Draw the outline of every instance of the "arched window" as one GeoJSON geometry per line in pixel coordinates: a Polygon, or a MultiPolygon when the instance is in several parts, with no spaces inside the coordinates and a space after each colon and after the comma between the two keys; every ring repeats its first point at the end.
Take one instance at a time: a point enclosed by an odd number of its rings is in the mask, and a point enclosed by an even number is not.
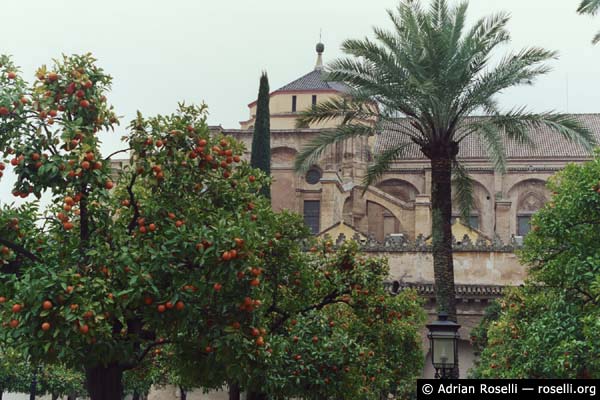
{"type": "Polygon", "coordinates": [[[520,198],[517,211],[517,236],[524,236],[531,230],[531,217],[536,211],[543,207],[545,200],[542,194],[533,191],[529,191],[521,195],[520,198]]]}

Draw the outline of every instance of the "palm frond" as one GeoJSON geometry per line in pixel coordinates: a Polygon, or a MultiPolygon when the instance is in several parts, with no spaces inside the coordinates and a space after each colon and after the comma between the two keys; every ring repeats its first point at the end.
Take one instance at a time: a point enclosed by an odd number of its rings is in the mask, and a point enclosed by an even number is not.
{"type": "Polygon", "coordinates": [[[471,134],[478,134],[486,145],[487,154],[493,164],[496,171],[504,173],[506,169],[506,152],[502,138],[503,134],[497,125],[493,123],[487,118],[478,118],[463,124],[460,128],[460,133],[459,142],[461,141],[471,134]]]}
{"type": "Polygon", "coordinates": [[[324,102],[321,102],[310,108],[300,113],[296,121],[296,127],[299,128],[306,126],[312,123],[317,123],[337,119],[341,120],[342,125],[354,120],[367,120],[377,116],[376,111],[366,103],[344,98],[336,97],[324,102]]]}
{"type": "Polygon", "coordinates": [[[449,42],[453,48],[458,44],[463,32],[466,19],[466,15],[468,8],[468,2],[464,1],[459,3],[453,11],[452,33],[449,39],[449,42]]]}
{"type": "Polygon", "coordinates": [[[397,160],[402,158],[409,146],[414,145],[412,142],[405,142],[396,145],[392,148],[386,150],[375,157],[373,164],[368,167],[366,174],[363,180],[363,195],[369,186],[370,186],[378,180],[387,171],[388,171],[392,163],[397,160]]]}
{"type": "Polygon", "coordinates": [[[371,125],[358,124],[350,124],[342,125],[333,130],[322,132],[311,140],[306,146],[304,146],[296,158],[294,167],[297,172],[304,172],[317,163],[325,151],[332,145],[349,139],[355,137],[373,135],[374,129],[371,125]]]}
{"type": "Polygon", "coordinates": [[[583,0],[580,4],[577,10],[578,14],[586,14],[595,15],[600,9],[600,0],[583,0]]]}
{"type": "Polygon", "coordinates": [[[556,57],[557,53],[539,48],[526,48],[517,53],[506,56],[500,61],[496,67],[486,72],[481,74],[466,87],[457,101],[459,112],[461,114],[468,114],[485,103],[488,98],[508,88],[523,85],[528,85],[532,84],[536,77],[548,73],[551,69],[546,65],[541,63],[556,57]]]}
{"type": "Polygon", "coordinates": [[[564,114],[545,113],[543,114],[538,114],[539,118],[538,122],[534,122],[535,125],[544,125],[562,136],[568,140],[582,145],[585,149],[591,152],[597,144],[594,133],[577,119],[574,115],[564,114]]]}
{"type": "Polygon", "coordinates": [[[524,108],[510,110],[506,113],[494,115],[490,117],[490,122],[503,129],[508,137],[520,143],[532,145],[530,134],[532,129],[546,127],[567,139],[581,145],[590,152],[596,144],[596,140],[593,132],[579,121],[575,116],[566,114],[561,114],[549,112],[545,113],[534,113],[528,111],[524,108]]]}
{"type": "Polygon", "coordinates": [[[467,224],[469,224],[470,214],[473,204],[473,193],[474,183],[473,179],[469,176],[468,172],[462,163],[455,159],[453,163],[452,176],[452,181],[455,192],[454,197],[459,208],[462,220],[467,224]]]}
{"type": "MultiPolygon", "coordinates": [[[[580,4],[577,10],[578,14],[583,14],[596,15],[600,9],[600,0],[583,0],[580,4]]],[[[600,40],[600,32],[598,32],[592,40],[592,44],[597,44],[600,40]]]]}
{"type": "Polygon", "coordinates": [[[440,29],[444,27],[449,25],[449,14],[450,14],[446,0],[433,0],[431,4],[431,10],[430,14],[432,18],[432,24],[434,28],[440,29]]]}

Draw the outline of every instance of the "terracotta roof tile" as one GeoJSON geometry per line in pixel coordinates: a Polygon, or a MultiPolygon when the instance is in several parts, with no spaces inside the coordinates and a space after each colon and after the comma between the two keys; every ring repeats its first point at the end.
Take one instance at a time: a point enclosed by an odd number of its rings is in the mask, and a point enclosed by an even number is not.
{"type": "MultiPolygon", "coordinates": [[[[530,133],[533,145],[526,145],[520,144],[506,137],[503,138],[507,159],[544,158],[588,158],[591,154],[582,146],[569,140],[545,127],[537,127],[530,133]]],[[[479,135],[473,133],[460,143],[459,158],[466,159],[488,159],[486,146],[479,135]]],[[[393,131],[393,125],[398,124],[405,124],[407,119],[398,119],[397,121],[388,123],[377,136],[374,150],[376,154],[390,148],[400,141],[406,140],[401,134],[393,131]]],[[[597,142],[600,143],[600,114],[575,114],[574,116],[584,125],[594,133],[597,142]]],[[[413,144],[408,150],[406,156],[402,159],[425,159],[418,146],[413,144]]]]}

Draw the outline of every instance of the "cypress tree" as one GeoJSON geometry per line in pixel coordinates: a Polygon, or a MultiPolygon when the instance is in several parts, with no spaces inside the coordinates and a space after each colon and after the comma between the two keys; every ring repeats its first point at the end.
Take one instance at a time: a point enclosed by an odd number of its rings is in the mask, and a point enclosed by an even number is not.
{"type": "MultiPolygon", "coordinates": [[[[256,116],[251,152],[251,166],[260,169],[270,176],[271,170],[270,128],[269,95],[269,87],[267,73],[263,72],[260,79],[259,92],[258,94],[256,116]]],[[[262,188],[261,193],[268,198],[271,198],[270,186],[266,186],[262,188]]]]}

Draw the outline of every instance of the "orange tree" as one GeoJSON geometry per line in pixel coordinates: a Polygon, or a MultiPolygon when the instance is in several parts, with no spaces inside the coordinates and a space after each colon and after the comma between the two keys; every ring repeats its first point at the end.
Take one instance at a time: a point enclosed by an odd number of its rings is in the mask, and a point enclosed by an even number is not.
{"type": "Polygon", "coordinates": [[[308,262],[307,273],[283,289],[285,299],[280,306],[284,313],[272,317],[270,347],[261,359],[265,390],[272,396],[281,395],[310,399],[384,399],[391,393],[403,399],[414,392],[415,380],[421,370],[422,358],[419,333],[424,317],[417,294],[409,290],[393,297],[386,293],[382,285],[389,272],[386,260],[381,258],[368,258],[359,254],[357,243],[348,243],[333,251],[329,242],[324,242],[308,262]]]}
{"type": "Polygon", "coordinates": [[[86,386],[92,399],[115,399],[121,397],[123,372],[138,365],[154,348],[189,337],[187,328],[209,335],[224,321],[237,317],[241,326],[246,327],[260,303],[261,277],[241,274],[246,265],[262,266],[261,256],[274,236],[274,215],[268,203],[255,194],[267,178],[240,161],[241,145],[228,138],[211,136],[206,125],[204,107],[181,106],[176,114],[145,119],[140,115],[132,124],[128,141],[131,161],[116,179],[111,175],[110,160],[99,153],[98,131],[113,128],[117,120],[104,95],[111,81],[90,55],[63,57],[51,69],[39,68],[35,84],[27,85],[10,59],[2,56],[0,75],[0,149],[4,157],[3,167],[10,162],[17,176],[13,194],[22,197],[48,192],[52,199],[48,214],[41,216],[34,204],[19,208],[5,206],[0,215],[0,254],[2,258],[0,289],[1,336],[11,337],[33,362],[59,362],[85,368],[86,386]]]}
{"type": "Polygon", "coordinates": [[[394,297],[385,292],[382,283],[389,271],[385,259],[360,256],[356,243],[347,243],[335,250],[330,241],[322,241],[308,252],[297,243],[306,237],[306,230],[298,225],[292,216],[283,214],[280,226],[286,228],[276,235],[263,258],[265,270],[250,268],[245,272],[263,278],[260,312],[254,313],[250,324],[240,324],[250,301],[244,301],[239,315],[220,322],[220,331],[197,332],[187,344],[177,349],[169,370],[181,375],[195,386],[218,389],[225,381],[230,383],[230,399],[238,398],[239,390],[246,390],[250,399],[293,397],[327,399],[378,399],[389,394],[406,395],[414,390],[414,381],[420,372],[422,357],[418,332],[425,318],[415,292],[408,291],[394,297]]]}
{"type": "Polygon", "coordinates": [[[8,57],[0,59],[0,151],[13,167],[17,177],[13,193],[22,198],[47,192],[52,199],[46,215],[40,212],[35,202],[18,207],[4,206],[0,215],[0,317],[3,321],[0,332],[34,363],[57,363],[76,368],[84,366],[86,386],[92,400],[121,398],[124,371],[133,372],[167,344],[174,364],[194,363],[196,376],[173,375],[182,386],[221,387],[226,381],[255,393],[313,394],[331,398],[354,389],[370,394],[395,390],[395,385],[414,376],[419,365],[416,332],[420,316],[413,293],[391,299],[382,294],[381,282],[387,271],[384,263],[363,259],[351,245],[335,252],[328,243],[310,253],[305,252],[308,232],[296,215],[272,213],[269,202],[257,194],[269,178],[241,161],[242,146],[230,138],[212,135],[207,128],[205,107],[179,105],[176,114],[144,118],[140,113],[130,126],[126,140],[131,160],[119,171],[111,172],[110,157],[100,155],[98,131],[113,128],[117,120],[104,95],[112,79],[97,67],[91,55],[65,57],[49,69],[39,68],[36,83],[28,86],[8,57]],[[398,358],[386,357],[381,349],[389,345],[398,358]],[[310,336],[307,348],[293,337],[310,336]],[[336,382],[340,367],[347,377],[336,382]]]}

